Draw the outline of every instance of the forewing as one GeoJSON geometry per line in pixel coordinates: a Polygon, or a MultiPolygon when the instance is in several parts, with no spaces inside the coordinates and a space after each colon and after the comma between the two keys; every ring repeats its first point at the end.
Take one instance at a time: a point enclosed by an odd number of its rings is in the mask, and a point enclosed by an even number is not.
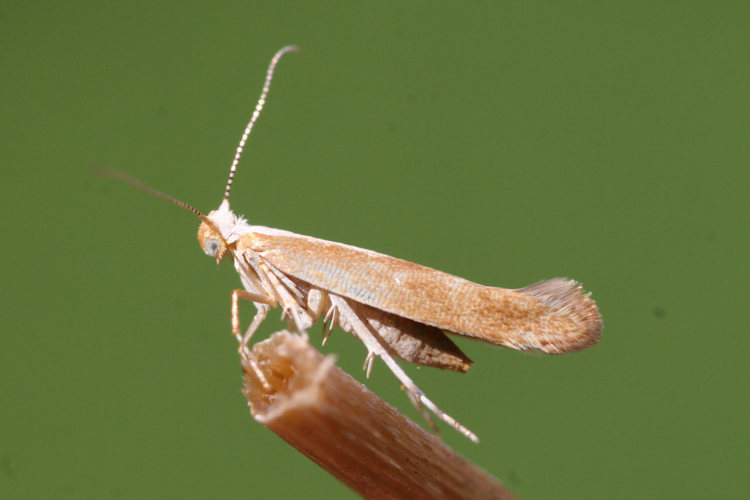
{"type": "Polygon", "coordinates": [[[484,286],[437,270],[361,248],[281,231],[274,233],[259,231],[245,234],[238,244],[238,250],[249,249],[283,272],[313,285],[378,309],[450,332],[519,350],[538,350],[554,354],[579,350],[595,344],[601,332],[601,320],[595,304],[575,281],[558,278],[517,290],[484,286]]]}

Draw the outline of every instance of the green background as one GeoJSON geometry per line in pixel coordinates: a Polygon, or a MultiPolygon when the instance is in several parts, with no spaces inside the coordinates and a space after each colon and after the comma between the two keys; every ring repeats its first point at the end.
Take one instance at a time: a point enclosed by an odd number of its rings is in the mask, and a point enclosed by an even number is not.
{"type": "MultiPolygon", "coordinates": [[[[745,2],[496,2],[491,3],[217,2],[5,2],[0,9],[0,160],[3,221],[0,360],[0,498],[352,498],[353,493],[252,420],[242,397],[235,342],[229,333],[229,293],[240,283],[230,263],[217,267],[195,242],[198,218],[170,204],[89,172],[92,164],[122,169],[206,212],[217,207],[237,140],[256,100],[270,55],[291,42],[303,50],[281,61],[265,112],[250,141],[233,191],[233,207],[254,222],[377,250],[488,284],[516,288],[553,276],[572,276],[592,291],[605,320],[602,342],[586,352],[552,359],[459,341],[476,365],[465,375],[409,366],[408,371],[437,404],[481,436],[476,446],[443,425],[444,441],[509,485],[522,498],[739,498],[748,496],[748,264],[750,125],[750,6],[745,2]]],[[[363,346],[339,330],[322,350],[337,355],[342,367],[362,380],[363,346]]],[[[391,373],[378,361],[368,386],[421,423],[391,373]]],[[[282,327],[277,310],[262,327],[258,339],[282,327]]]]}

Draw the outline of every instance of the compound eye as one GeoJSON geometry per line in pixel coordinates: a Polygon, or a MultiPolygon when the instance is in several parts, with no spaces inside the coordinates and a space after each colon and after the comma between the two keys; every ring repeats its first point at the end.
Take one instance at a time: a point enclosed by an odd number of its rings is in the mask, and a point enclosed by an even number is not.
{"type": "Polygon", "coordinates": [[[205,253],[212,257],[216,257],[221,247],[221,243],[215,239],[207,239],[205,243],[205,253]]]}

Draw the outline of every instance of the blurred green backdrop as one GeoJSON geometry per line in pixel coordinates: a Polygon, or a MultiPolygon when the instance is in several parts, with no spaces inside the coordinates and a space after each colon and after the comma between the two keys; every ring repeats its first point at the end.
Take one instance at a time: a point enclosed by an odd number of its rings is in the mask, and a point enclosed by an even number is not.
{"type": "MultiPolygon", "coordinates": [[[[482,437],[478,447],[443,426],[444,440],[502,480],[523,498],[747,498],[749,451],[747,295],[750,134],[750,6],[745,2],[548,2],[438,3],[72,2],[5,2],[0,9],[2,117],[0,124],[1,197],[5,226],[0,290],[4,324],[0,347],[0,498],[350,498],[355,495],[251,419],[242,396],[235,343],[229,332],[229,293],[240,283],[230,263],[217,267],[194,240],[198,220],[184,210],[87,171],[94,164],[120,168],[206,212],[217,207],[236,142],[256,100],[269,58],[280,46],[295,42],[303,51],[281,61],[264,115],[250,140],[233,192],[233,207],[258,223],[370,248],[492,285],[518,287],[558,275],[580,279],[599,303],[606,324],[600,345],[580,354],[553,358],[531,356],[468,342],[459,343],[476,363],[467,375],[407,368],[431,399],[482,437]]],[[[339,331],[324,349],[362,380],[363,346],[339,331]]],[[[378,362],[368,386],[420,421],[392,375],[378,362]]],[[[277,312],[263,326],[258,339],[281,327],[277,312]]]]}

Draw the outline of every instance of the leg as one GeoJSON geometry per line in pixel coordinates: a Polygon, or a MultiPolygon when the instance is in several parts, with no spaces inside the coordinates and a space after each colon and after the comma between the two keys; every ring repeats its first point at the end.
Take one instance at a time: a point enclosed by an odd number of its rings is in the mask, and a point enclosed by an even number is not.
{"type": "Polygon", "coordinates": [[[478,442],[476,435],[437,407],[433,402],[429,400],[403,370],[387,350],[382,339],[375,334],[359,317],[351,308],[345,299],[330,293],[329,298],[338,311],[340,316],[345,318],[351,326],[353,332],[365,345],[369,351],[368,360],[372,354],[380,356],[402,384],[413,403],[427,419],[430,425],[435,428],[427,413],[423,411],[422,405],[431,411],[442,420],[474,442],[478,442]]]}
{"type": "Polygon", "coordinates": [[[250,358],[247,346],[251,336],[265,318],[270,307],[274,301],[266,296],[246,291],[242,289],[236,289],[232,291],[231,310],[231,315],[232,333],[239,342],[239,346],[238,350],[241,357],[249,362],[253,372],[263,385],[266,390],[270,390],[270,385],[254,359],[250,358]],[[240,298],[251,301],[256,305],[257,311],[246,333],[242,336],[240,328],[239,311],[238,302],[240,298]]]}
{"type": "Polygon", "coordinates": [[[325,315],[322,322],[323,326],[323,336],[322,345],[325,345],[336,323],[336,309],[332,304],[328,311],[325,315]],[[326,324],[329,320],[330,318],[330,326],[327,327],[326,324]]]}
{"type": "Polygon", "coordinates": [[[231,315],[232,333],[241,345],[246,347],[253,333],[265,318],[270,307],[276,304],[272,297],[255,293],[249,292],[243,289],[236,289],[232,291],[231,308],[231,315]],[[244,336],[240,332],[239,308],[238,303],[240,298],[253,302],[257,308],[257,312],[244,336]]]}
{"type": "Polygon", "coordinates": [[[242,336],[241,343],[244,347],[247,347],[251,337],[266,317],[269,310],[270,306],[266,304],[255,303],[257,310],[256,314],[254,317],[245,334],[242,336]]]}
{"type": "Polygon", "coordinates": [[[312,325],[313,321],[300,304],[304,304],[304,298],[294,284],[286,277],[283,285],[279,279],[265,263],[261,262],[259,267],[263,272],[271,286],[278,302],[282,308],[282,319],[286,318],[290,318],[294,328],[298,333],[305,334],[307,329],[312,325]]]}
{"type": "Polygon", "coordinates": [[[364,363],[363,369],[366,371],[366,378],[370,378],[371,373],[373,365],[376,355],[374,351],[369,351],[364,363]]]}

